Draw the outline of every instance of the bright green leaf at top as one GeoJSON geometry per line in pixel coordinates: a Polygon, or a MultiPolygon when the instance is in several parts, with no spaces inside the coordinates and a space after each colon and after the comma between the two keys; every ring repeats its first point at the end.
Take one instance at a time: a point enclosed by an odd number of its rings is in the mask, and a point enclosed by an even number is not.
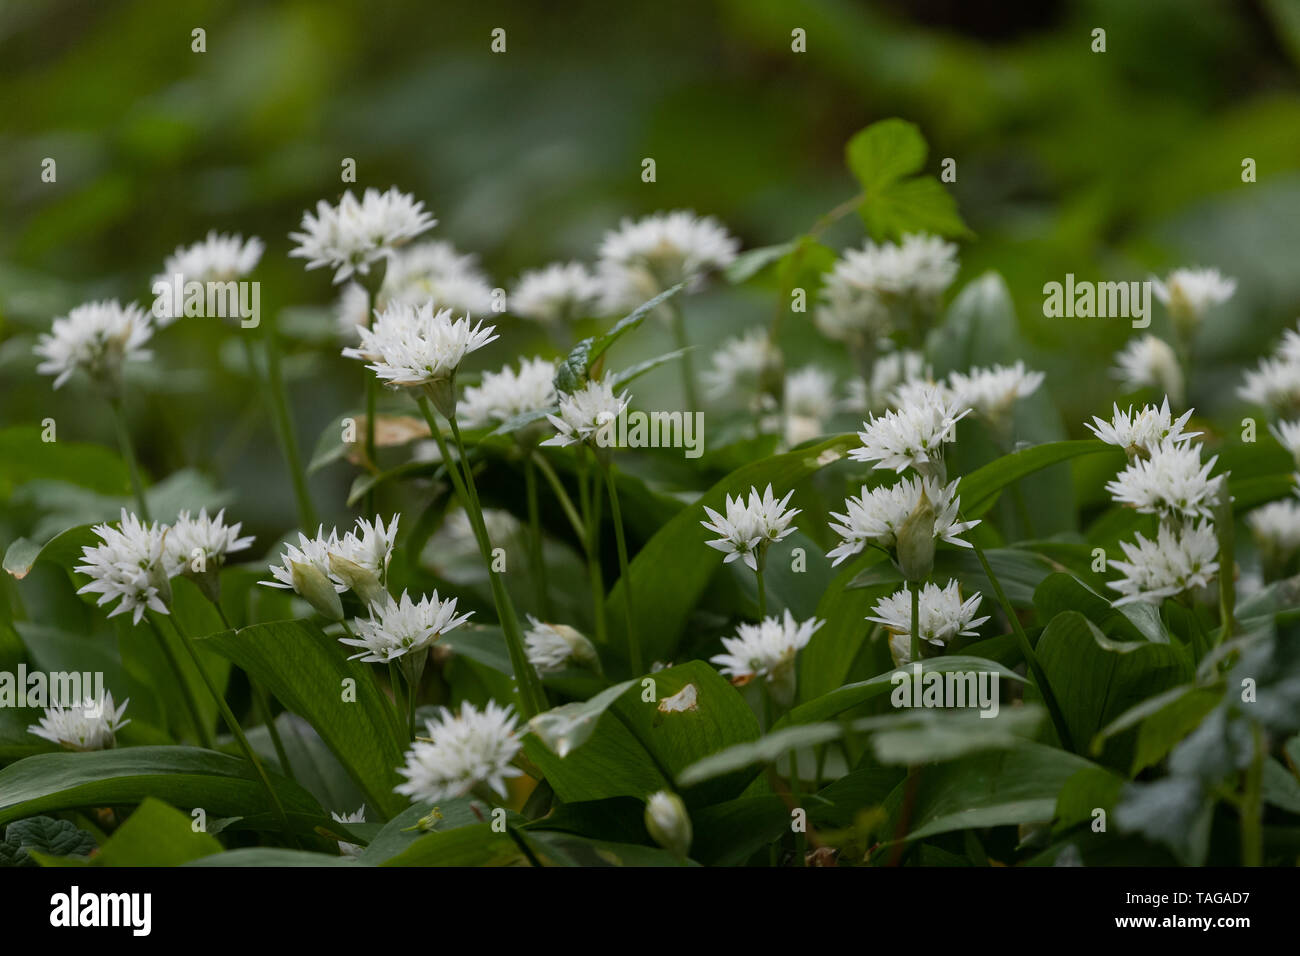
{"type": "Polygon", "coordinates": [[[852,137],[846,147],[846,163],[862,185],[865,198],[857,210],[875,239],[895,239],[907,233],[924,232],[950,237],[964,237],[973,235],[961,218],[953,198],[939,181],[931,176],[916,176],[924,165],[928,149],[924,138],[916,125],[894,117],[873,124],[852,137]]]}

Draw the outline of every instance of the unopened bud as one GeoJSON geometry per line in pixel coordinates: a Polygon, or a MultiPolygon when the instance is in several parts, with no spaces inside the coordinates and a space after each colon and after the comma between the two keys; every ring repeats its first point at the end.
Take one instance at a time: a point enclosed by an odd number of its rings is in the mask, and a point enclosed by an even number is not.
{"type": "Polygon", "coordinates": [[[309,602],[316,611],[331,620],[342,620],[344,615],[340,598],[333,585],[325,574],[312,564],[300,562],[290,562],[291,577],[294,589],[299,595],[309,602]]]}
{"type": "Polygon", "coordinates": [[[375,571],[340,555],[331,553],[329,557],[330,571],[349,588],[353,590],[366,607],[386,603],[389,596],[375,571]]]}
{"type": "Polygon", "coordinates": [[[935,543],[934,535],[936,512],[922,485],[920,497],[916,506],[898,530],[896,547],[899,565],[907,582],[918,582],[926,580],[933,570],[935,543]]]}
{"type": "Polygon", "coordinates": [[[645,813],[645,826],[655,841],[679,858],[685,858],[689,851],[693,836],[690,820],[683,802],[677,794],[667,791],[659,791],[648,797],[645,813]]]}
{"type": "Polygon", "coordinates": [[[425,383],[423,387],[425,393],[439,413],[450,422],[455,418],[457,403],[455,384],[453,376],[439,379],[425,383]]]}

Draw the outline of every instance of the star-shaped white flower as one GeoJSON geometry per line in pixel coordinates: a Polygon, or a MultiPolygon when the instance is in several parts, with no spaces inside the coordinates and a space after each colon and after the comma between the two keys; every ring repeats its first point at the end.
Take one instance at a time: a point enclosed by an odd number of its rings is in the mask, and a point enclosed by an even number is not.
{"type": "Polygon", "coordinates": [[[797,529],[791,525],[799,509],[786,509],[793,492],[789,492],[780,500],[775,499],[770,483],[761,495],[756,488],[751,488],[747,499],[742,495],[725,497],[725,516],[705,505],[704,511],[710,520],[700,522],[706,529],[718,535],[717,539],[705,542],[708,546],[726,554],[724,564],[740,559],[753,570],[758,571],[757,556],[765,547],[784,538],[797,529]]]}

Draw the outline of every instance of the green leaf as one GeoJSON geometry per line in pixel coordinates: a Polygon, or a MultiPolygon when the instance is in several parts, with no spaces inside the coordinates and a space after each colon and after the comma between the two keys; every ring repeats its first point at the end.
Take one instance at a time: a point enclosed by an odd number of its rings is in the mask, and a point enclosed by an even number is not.
{"type": "Polygon", "coordinates": [[[18,538],[7,548],[3,562],[4,570],[16,578],[23,579],[38,561],[47,561],[58,565],[69,571],[81,560],[83,547],[95,544],[100,540],[92,529],[92,525],[87,524],[71,528],[56,535],[42,546],[25,538],[18,538]]]}
{"type": "Polygon", "coordinates": [[[204,857],[221,853],[224,849],[219,841],[209,833],[194,831],[192,818],[158,799],[150,797],[145,799],[103,846],[90,865],[107,867],[176,866],[204,857]]]}
{"type": "MultiPolygon", "coordinates": [[[[133,805],[153,796],[179,807],[201,807],[212,817],[245,817],[244,824],[254,828],[273,828],[274,815],[254,769],[244,760],[213,751],[181,746],[152,746],[80,753],[62,752],[32,755],[0,770],[0,824],[43,813],[87,807],[133,805]]],[[[330,821],[315,799],[295,783],[273,773],[270,779],[295,830],[307,832],[330,821]]]]}
{"type": "Polygon", "coordinates": [[[46,816],[37,816],[12,822],[4,831],[4,840],[0,844],[0,866],[35,866],[38,862],[28,852],[37,852],[49,858],[66,857],[87,858],[97,845],[93,835],[79,828],[71,821],[56,819],[46,816]]]}
{"type": "Polygon", "coordinates": [[[1121,456],[1119,450],[1096,439],[1045,443],[1009,453],[963,477],[958,484],[962,516],[968,518],[980,517],[993,507],[999,494],[1005,487],[1026,476],[1047,467],[1076,457],[1107,452],[1121,456]]]}
{"type": "Polygon", "coordinates": [[[1107,724],[1132,706],[1191,678],[1191,666],[1172,645],[1147,642],[1121,643],[1110,639],[1078,611],[1064,611],[1051,620],[1037,642],[1036,653],[1057,698],[1073,739],[1080,742],[1089,741],[1107,724]]]}
{"type": "MultiPolygon", "coordinates": [[[[826,720],[870,700],[889,694],[903,683],[915,679],[915,667],[909,664],[860,682],[849,684],[797,706],[783,719],[781,723],[803,724],[826,720]]],[[[946,655],[918,662],[921,674],[938,673],[982,672],[998,674],[1000,679],[1024,682],[1025,678],[998,663],[983,658],[959,655],[946,655]]]]}
{"type": "Polygon", "coordinates": [[[248,847],[199,857],[181,865],[203,867],[270,867],[274,868],[289,867],[337,866],[352,867],[357,865],[356,861],[349,857],[272,847],[248,847]]]}
{"type": "Polygon", "coordinates": [[[944,186],[932,176],[912,176],[923,168],[928,150],[925,140],[916,125],[893,117],[875,123],[851,137],[846,147],[846,163],[863,186],[864,198],[857,209],[871,234],[877,238],[896,238],[908,232],[926,232],[955,237],[972,235],[957,211],[955,202],[944,186]]]}
{"type": "MultiPolygon", "coordinates": [[[[627,795],[643,799],[655,790],[671,788],[678,773],[704,757],[733,744],[755,740],[760,735],[756,717],[735,688],[704,661],[692,661],[639,679],[608,707],[588,740],[561,759],[532,733],[525,738],[526,754],[540,769],[560,800],[573,803],[627,795]],[[644,701],[643,680],[654,681],[655,700],[644,701]]],[[[737,797],[749,778],[734,773],[710,781],[681,794],[691,806],[737,797]]]]}
{"type": "MultiPolygon", "coordinates": [[[[1055,813],[1058,795],[1067,781],[1078,771],[1095,766],[1082,758],[1047,745],[1022,740],[1015,748],[976,754],[920,771],[916,793],[910,809],[908,840],[970,828],[1049,822],[1055,813]]],[[[895,831],[904,811],[907,782],[899,784],[885,802],[891,818],[885,832],[895,831]]]]}
{"type": "Polygon", "coordinates": [[[584,743],[592,734],[600,718],[609,707],[632,686],[639,684],[637,680],[629,680],[605,689],[588,700],[566,704],[538,714],[529,721],[529,730],[553,752],[561,758],[584,743]]]}
{"type": "Polygon", "coordinates": [[[870,192],[917,172],[923,167],[929,149],[917,125],[897,118],[891,118],[876,122],[855,134],[846,145],[846,160],[848,167],[866,190],[870,192]]]}
{"type": "MultiPolygon", "coordinates": [[[[670,660],[675,652],[689,614],[708,588],[710,579],[722,564],[723,556],[705,544],[710,535],[699,523],[706,519],[704,505],[722,511],[725,495],[755,487],[762,489],[770,482],[778,495],[833,462],[843,459],[848,449],[858,442],[856,435],[840,435],[810,447],[775,456],[743,466],[714,485],[693,504],[681,510],[649,540],[630,563],[634,605],[640,615],[654,609],[654,626],[639,630],[645,660],[670,660]]],[[[612,650],[625,655],[626,643],[624,605],[626,583],[620,579],[611,592],[607,605],[612,650]]]]}
{"type": "Polygon", "coordinates": [[[67,482],[100,494],[112,496],[127,496],[131,490],[128,470],[118,454],[101,445],[64,441],[42,441],[43,428],[34,425],[0,428],[0,499],[8,500],[16,487],[32,480],[46,480],[67,482]]]}
{"type": "Polygon", "coordinates": [[[789,242],[746,250],[724,269],[723,273],[728,282],[735,284],[743,283],[767,267],[788,255],[796,247],[796,241],[789,242]]]}
{"type": "Polygon", "coordinates": [[[815,746],[841,737],[844,732],[843,726],[836,723],[805,723],[778,729],[756,740],[735,745],[710,755],[688,766],[677,775],[677,784],[683,788],[691,786],[759,764],[771,763],[797,749],[815,746]]]}
{"type": "Polygon", "coordinates": [[[381,865],[396,867],[418,866],[447,867],[482,866],[527,866],[529,861],[512,836],[507,832],[498,833],[493,824],[485,822],[444,831],[436,831],[421,836],[403,851],[384,861],[381,865]]]}
{"type": "Polygon", "coordinates": [[[558,392],[571,393],[582,388],[593,374],[599,375],[601,357],[620,337],[641,325],[645,318],[682,290],[687,284],[683,282],[673,286],[643,303],[601,335],[583,339],[558,363],[555,376],[555,385],[558,392]]]}
{"type": "Polygon", "coordinates": [[[1033,601],[1042,620],[1050,620],[1064,611],[1073,610],[1083,614],[1107,636],[1117,640],[1133,642],[1144,641],[1167,644],[1169,640],[1159,616],[1158,610],[1147,604],[1130,604],[1116,609],[1109,599],[1099,594],[1070,574],[1057,572],[1044,578],[1035,591],[1033,601]]]}
{"type": "Polygon", "coordinates": [[[288,709],[308,721],[347,770],[366,797],[367,805],[385,819],[405,808],[405,800],[392,791],[401,778],[396,771],[402,765],[405,736],[389,700],[377,684],[369,666],[348,659],[348,648],[305,621],[283,621],[261,624],[213,635],[199,642],[225,656],[248,672],[288,709]],[[345,699],[345,688],[354,687],[355,699],[345,699]]]}

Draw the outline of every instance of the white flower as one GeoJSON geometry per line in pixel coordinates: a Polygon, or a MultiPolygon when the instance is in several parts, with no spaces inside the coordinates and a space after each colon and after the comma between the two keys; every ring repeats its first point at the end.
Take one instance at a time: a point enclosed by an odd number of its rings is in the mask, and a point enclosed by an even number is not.
{"type": "Polygon", "coordinates": [[[1136,458],[1106,487],[1117,503],[1129,505],[1142,513],[1153,513],[1163,516],[1212,517],[1226,476],[1210,477],[1210,472],[1217,461],[1217,456],[1202,465],[1200,447],[1189,444],[1175,444],[1168,440],[1152,450],[1148,458],[1136,458]]]}
{"type": "Polygon", "coordinates": [[[543,269],[526,271],[519,278],[509,298],[510,312],[522,318],[545,323],[557,323],[587,317],[598,312],[604,288],[603,283],[580,262],[552,263],[543,269]]]}
{"type": "Polygon", "coordinates": [[[1289,357],[1269,357],[1261,360],[1257,368],[1246,373],[1245,380],[1237,391],[1238,396],[1245,401],[1268,409],[1275,414],[1291,415],[1300,410],[1300,360],[1289,357]]]}
{"type": "Polygon", "coordinates": [[[638,220],[624,219],[618,229],[606,233],[599,247],[597,273],[604,287],[605,311],[612,311],[637,305],[679,282],[688,281],[694,287],[706,272],[727,266],[737,258],[739,244],[714,217],[698,217],[691,211],[679,210],[647,216],[638,220]]]}
{"type": "Polygon", "coordinates": [[[710,658],[733,683],[743,684],[761,676],[774,683],[792,678],[796,653],[809,643],[813,635],[825,622],[815,618],[798,623],[787,608],[783,617],[769,616],[757,624],[740,623],[735,638],[721,638],[725,652],[710,658]]]}
{"type": "Polygon", "coordinates": [[[718,399],[739,392],[750,392],[760,388],[766,373],[780,364],[780,355],[765,328],[753,328],[742,336],[729,339],[711,356],[711,367],[700,375],[710,399],[718,399]]]}
{"type": "Polygon", "coordinates": [[[307,270],[325,266],[335,269],[334,284],[342,283],[355,273],[368,274],[371,264],[381,258],[390,257],[396,246],[436,225],[436,220],[425,210],[423,204],[393,187],[383,194],[372,188],[366,190],[359,201],[349,189],[335,207],[323,200],[318,202],[315,215],[304,213],[300,232],[291,233],[289,237],[298,243],[289,256],[308,259],[307,270]]]}
{"type": "Polygon", "coordinates": [[[894,406],[894,394],[899,387],[912,382],[929,380],[930,370],[922,353],[907,349],[900,349],[886,354],[874,360],[869,383],[856,378],[849,381],[847,390],[848,394],[843,404],[845,410],[863,413],[885,411],[894,406]]]}
{"type": "MultiPolygon", "coordinates": [[[[978,591],[963,601],[958,582],[952,579],[943,589],[931,581],[921,588],[918,601],[918,635],[920,640],[942,647],[958,636],[976,636],[978,627],[988,620],[988,616],[976,618],[982,598],[978,591]]],[[[879,600],[873,609],[874,615],[865,619],[884,625],[892,634],[907,638],[907,652],[905,663],[910,661],[910,637],[912,629],[912,591],[905,585],[902,589],[879,600]]]]}
{"type": "Polygon", "coordinates": [[[530,629],[525,633],[526,652],[529,661],[539,673],[544,673],[559,670],[572,660],[580,664],[590,664],[597,660],[596,650],[588,639],[575,629],[566,625],[545,623],[529,614],[530,629]]]}
{"type": "Polygon", "coordinates": [[[1164,599],[1194,588],[1209,586],[1218,571],[1217,554],[1218,546],[1212,525],[1208,520],[1195,525],[1188,523],[1176,531],[1168,524],[1160,524],[1155,542],[1138,533],[1136,545],[1121,541],[1120,547],[1129,561],[1110,560],[1110,566],[1124,574],[1123,578],[1107,585],[1124,595],[1113,603],[1117,606],[1137,602],[1160,604],[1164,599]]]}
{"type": "Polygon", "coordinates": [[[466,622],[473,612],[456,616],[457,599],[440,600],[436,589],[431,596],[425,596],[416,604],[404,590],[399,600],[388,597],[386,601],[370,605],[370,618],[355,620],[356,637],[340,637],[341,644],[362,649],[348,658],[375,663],[389,663],[409,654],[426,650],[446,633],[466,622]]]}
{"type": "Polygon", "coordinates": [[[903,237],[901,244],[867,242],[862,249],[846,249],[825,279],[822,292],[825,305],[818,310],[815,321],[824,334],[839,341],[857,338],[874,339],[886,335],[892,324],[891,306],[905,301],[924,308],[932,307],[956,276],[959,268],[956,258],[957,247],[934,236],[911,234],[903,237]]]}
{"type": "Polygon", "coordinates": [[[179,571],[176,557],[168,552],[165,541],[168,528],[157,523],[144,525],[137,516],[122,509],[118,527],[102,524],[93,528],[103,544],[83,547],[83,563],[74,569],[93,579],[76,593],[100,593],[99,606],[120,598],[120,602],[108,616],[131,612],[135,623],[139,623],[148,608],[167,615],[171,593],[168,580],[179,571]]]}
{"type": "Polygon", "coordinates": [[[1172,318],[1182,326],[1198,324],[1211,306],[1223,303],[1232,297],[1236,287],[1235,279],[1223,277],[1217,269],[1177,269],[1170,273],[1164,281],[1153,279],[1152,288],[1155,295],[1167,308],[1172,318]]]}
{"type": "Polygon", "coordinates": [[[789,374],[785,382],[785,405],[787,414],[809,418],[821,423],[835,412],[834,388],[835,378],[830,372],[810,364],[789,374]]]}
{"type": "Polygon", "coordinates": [[[849,457],[857,461],[874,462],[877,469],[891,469],[900,473],[910,466],[925,475],[943,478],[943,445],[956,439],[955,424],[970,411],[942,387],[925,383],[916,383],[899,409],[879,416],[872,416],[864,424],[864,431],[858,433],[863,447],[850,450],[849,457]]]}
{"type": "Polygon", "coordinates": [[[1291,328],[1284,331],[1283,338],[1276,351],[1276,355],[1284,361],[1300,363],[1300,331],[1291,328]]]}
{"type": "Polygon", "coordinates": [[[434,311],[431,302],[418,307],[402,303],[391,303],[376,319],[371,328],[358,327],[359,346],[342,350],[344,356],[369,362],[368,366],[383,383],[393,388],[422,386],[450,381],[465,356],[497,339],[494,327],[471,322],[467,316],[453,320],[450,309],[434,311]]]}
{"type": "Polygon", "coordinates": [[[1279,422],[1271,426],[1270,429],[1279,442],[1292,456],[1296,463],[1300,467],[1300,420],[1294,421],[1279,422]]]}
{"type": "Polygon", "coordinates": [[[192,518],[189,511],[181,511],[166,536],[166,546],[174,563],[179,566],[193,561],[197,552],[202,555],[204,566],[213,568],[220,567],[229,553],[247,549],[254,541],[254,536],[238,537],[242,522],[226,525],[224,521],[224,508],[216,516],[210,518],[204,507],[197,518],[192,518]]]}
{"type": "Polygon", "coordinates": [[[830,513],[840,523],[830,522],[830,528],[844,540],[827,554],[834,566],[861,552],[869,544],[885,549],[891,549],[897,544],[897,535],[920,502],[922,491],[935,510],[934,538],[957,546],[970,547],[969,543],[959,539],[961,534],[979,524],[979,520],[963,522],[956,521],[960,505],[956,479],[944,487],[932,478],[917,477],[868,490],[864,485],[860,496],[845,499],[845,514],[830,513]]]}
{"type": "Polygon", "coordinates": [[[617,397],[613,390],[613,378],[607,374],[603,379],[590,381],[578,391],[559,395],[559,415],[548,414],[547,418],[557,430],[557,434],[541,443],[545,445],[564,446],[584,441],[603,447],[610,447],[615,439],[615,424],[617,419],[628,407],[629,396],[627,390],[617,397]]]}
{"type": "Polygon", "coordinates": [[[428,740],[418,739],[406,753],[406,764],[397,771],[408,780],[394,789],[416,801],[436,802],[465,795],[476,785],[485,784],[504,797],[506,793],[505,779],[522,774],[509,764],[522,746],[516,734],[516,720],[510,706],[503,708],[491,700],[481,712],[466,700],[456,715],[442,707],[440,718],[428,721],[426,727],[428,740]]]}
{"type": "Polygon", "coordinates": [[[1174,420],[1167,395],[1160,407],[1145,405],[1135,414],[1131,405],[1127,411],[1121,411],[1116,403],[1113,407],[1113,415],[1109,422],[1094,416],[1092,424],[1084,423],[1101,441],[1124,449],[1131,458],[1138,454],[1148,455],[1164,442],[1184,443],[1201,433],[1184,433],[1183,429],[1193,412],[1189,410],[1174,420]]]}
{"type": "Polygon", "coordinates": [[[761,495],[756,488],[751,487],[747,502],[743,495],[725,497],[725,516],[706,506],[704,510],[710,521],[701,521],[702,526],[721,537],[706,542],[707,545],[726,554],[725,564],[741,558],[753,570],[758,571],[757,555],[768,545],[781,540],[796,530],[791,524],[799,509],[785,509],[794,491],[789,492],[777,502],[770,483],[761,495]]]}
{"type": "Polygon", "coordinates": [[[28,732],[74,751],[91,751],[114,747],[116,732],[131,721],[122,717],[129,702],[129,698],[115,708],[111,692],[105,690],[99,700],[87,696],[80,704],[64,708],[60,702],[47,709],[37,723],[28,727],[28,732]]]}
{"type": "Polygon", "coordinates": [[[646,829],[657,843],[681,859],[686,859],[693,839],[693,831],[686,805],[678,795],[669,791],[661,790],[650,795],[647,799],[644,817],[646,829]]]}
{"type": "Polygon", "coordinates": [[[380,304],[386,307],[394,303],[418,306],[429,304],[436,310],[449,309],[455,314],[468,316],[493,310],[493,289],[487,278],[478,267],[475,255],[459,253],[451,243],[440,240],[413,244],[395,252],[389,261],[379,295],[380,304]]]}
{"type": "Polygon", "coordinates": [[[154,333],[149,316],[133,303],[123,306],[116,300],[83,304],[71,310],[66,317],[55,318],[50,333],[40,335],[34,350],[36,355],[45,360],[37,366],[37,373],[55,375],[54,388],[59,388],[77,369],[84,372],[98,383],[111,385],[117,382],[124,362],[150,359],[152,353],[143,347],[154,333]]]}
{"type": "Polygon", "coordinates": [[[1300,503],[1291,498],[1269,503],[1250,512],[1246,518],[1258,545],[1265,556],[1281,562],[1285,561],[1300,548],[1300,503]]]}
{"type": "Polygon", "coordinates": [[[1126,390],[1134,391],[1143,387],[1152,387],[1172,397],[1175,403],[1180,403],[1184,394],[1183,375],[1177,358],[1172,348],[1160,338],[1149,333],[1138,338],[1130,340],[1116,356],[1116,366],[1114,373],[1126,390]]]}
{"type": "Polygon", "coordinates": [[[357,327],[368,327],[371,323],[370,295],[363,286],[354,281],[344,286],[335,305],[335,314],[340,336],[347,342],[356,342],[358,338],[357,327]]]}
{"type": "MultiPolygon", "coordinates": [[[[364,803],[356,812],[341,814],[331,811],[331,817],[334,821],[345,824],[366,822],[365,817],[365,808],[364,803]]],[[[359,857],[365,848],[360,845],[343,841],[339,841],[339,849],[342,855],[349,857],[359,857]]]]}
{"type": "MultiPolygon", "coordinates": [[[[165,260],[162,272],[152,278],[153,285],[161,282],[171,284],[179,274],[182,287],[189,282],[226,282],[236,280],[250,273],[258,265],[264,250],[264,244],[259,238],[253,237],[246,240],[238,234],[225,235],[210,231],[205,239],[186,247],[179,247],[165,260]]],[[[165,326],[180,317],[180,313],[173,309],[164,314],[155,316],[160,326],[165,326]]],[[[183,301],[170,303],[179,307],[183,301]]]]}
{"type": "Polygon", "coordinates": [[[396,539],[399,515],[394,514],[386,529],[379,515],[371,522],[358,518],[355,529],[349,531],[339,540],[331,533],[331,539],[337,542],[330,549],[329,563],[332,577],[357,591],[359,596],[367,603],[376,598],[388,599],[386,594],[377,594],[386,576],[396,539]]]}
{"type": "MultiPolygon", "coordinates": [[[[326,537],[320,526],[316,537],[309,539],[300,531],[298,546],[285,543],[280,565],[270,565],[269,569],[275,580],[258,582],[267,586],[298,591],[293,570],[295,565],[309,567],[327,579],[334,575],[330,565],[330,553],[339,553],[341,547],[336,528],[326,537]]],[[[336,579],[332,579],[331,583],[335,591],[340,593],[347,590],[347,585],[336,579]]]]}
{"type": "Polygon", "coordinates": [[[971,407],[979,416],[996,425],[1005,423],[1013,405],[1017,399],[1029,396],[1039,388],[1044,378],[1044,372],[1026,370],[1023,362],[1018,360],[1013,366],[995,365],[989,368],[976,368],[967,373],[953,372],[949,375],[948,384],[959,404],[971,407]]]}
{"type": "Polygon", "coordinates": [[[521,360],[518,373],[509,365],[497,372],[484,372],[479,385],[466,387],[460,405],[460,416],[467,427],[478,427],[505,422],[518,415],[549,408],[557,402],[554,384],[555,363],[542,358],[527,358],[521,360]]]}

